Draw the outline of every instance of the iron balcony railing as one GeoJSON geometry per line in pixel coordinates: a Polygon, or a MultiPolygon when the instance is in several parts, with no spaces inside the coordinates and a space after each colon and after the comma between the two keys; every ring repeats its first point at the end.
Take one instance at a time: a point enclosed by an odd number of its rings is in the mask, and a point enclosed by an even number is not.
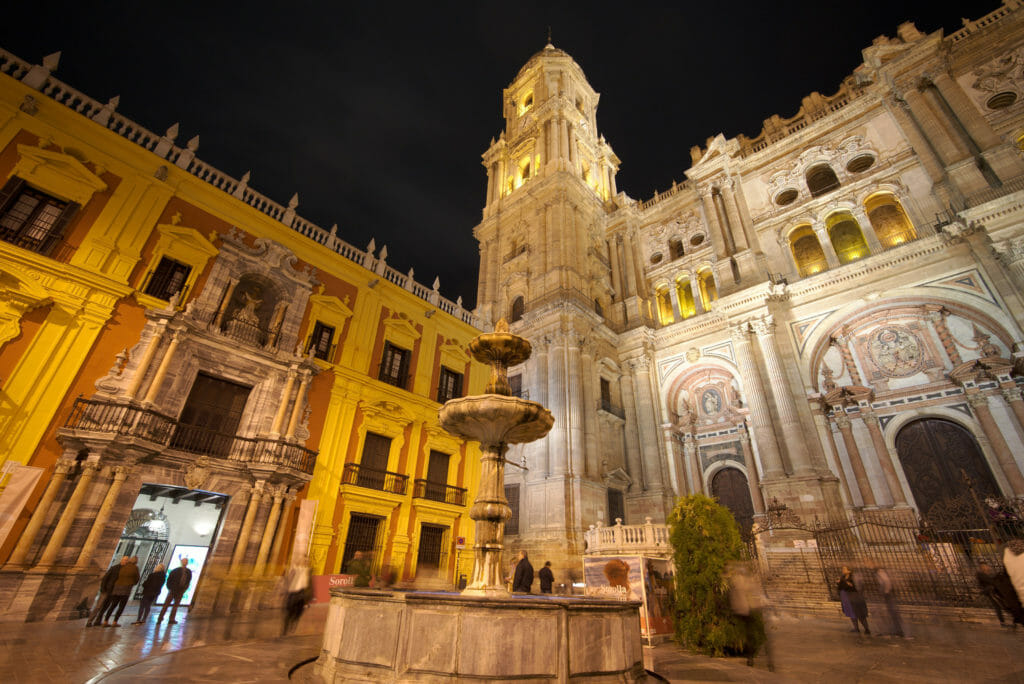
{"type": "Polygon", "coordinates": [[[408,476],[393,472],[368,468],[355,463],[350,463],[345,465],[342,481],[343,485],[352,485],[400,495],[405,495],[407,486],[408,476]]]}
{"type": "Polygon", "coordinates": [[[69,429],[136,437],[167,448],[245,463],[285,467],[312,475],[318,452],[284,440],[234,435],[183,423],[151,409],[116,402],[77,398],[64,427],[69,429]]]}
{"type": "Polygon", "coordinates": [[[453,505],[464,506],[466,497],[466,489],[453,486],[442,483],[433,482],[423,479],[414,480],[413,498],[421,498],[453,505]]]}

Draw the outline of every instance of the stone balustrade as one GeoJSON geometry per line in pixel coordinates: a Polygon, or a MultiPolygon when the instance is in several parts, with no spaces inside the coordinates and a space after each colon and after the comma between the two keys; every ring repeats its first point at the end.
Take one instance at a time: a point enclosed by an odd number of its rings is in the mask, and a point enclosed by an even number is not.
{"type": "Polygon", "coordinates": [[[669,530],[667,525],[653,523],[651,517],[646,517],[643,525],[623,525],[621,519],[617,517],[615,526],[605,526],[601,523],[591,526],[584,534],[587,555],[628,555],[669,556],[673,552],[669,539],[669,530]]]}

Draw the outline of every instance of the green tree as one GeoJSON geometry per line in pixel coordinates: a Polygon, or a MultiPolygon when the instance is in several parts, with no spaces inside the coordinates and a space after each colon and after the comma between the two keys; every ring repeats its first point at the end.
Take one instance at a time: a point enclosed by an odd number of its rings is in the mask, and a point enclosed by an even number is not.
{"type": "MultiPolygon", "coordinates": [[[[735,521],[729,510],[703,494],[695,494],[679,499],[669,518],[671,540],[674,550],[675,580],[675,636],[679,643],[700,653],[717,656],[743,652],[747,635],[743,624],[731,612],[726,571],[727,563],[743,559],[743,544],[735,521]]],[[[757,630],[763,641],[763,627],[757,630]]]]}

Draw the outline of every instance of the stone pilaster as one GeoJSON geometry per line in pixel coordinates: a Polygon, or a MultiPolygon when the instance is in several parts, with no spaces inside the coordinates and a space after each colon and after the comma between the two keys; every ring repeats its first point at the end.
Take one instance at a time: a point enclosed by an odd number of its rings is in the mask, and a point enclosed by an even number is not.
{"type": "Polygon", "coordinates": [[[97,513],[92,522],[88,536],[82,546],[76,566],[79,570],[87,568],[105,528],[109,517],[124,483],[130,471],[129,466],[119,465],[112,468],[112,481],[97,513]]]}
{"type": "Polygon", "coordinates": [[[171,340],[161,359],[161,362],[144,398],[143,402],[147,404],[153,404],[159,395],[162,385],[170,366],[175,360],[175,354],[184,333],[179,330],[175,330],[172,334],[171,340]]]}
{"type": "Polygon", "coordinates": [[[866,425],[870,436],[892,500],[895,505],[900,506],[906,505],[906,500],[894,466],[892,457],[888,449],[881,430],[878,417],[874,413],[861,411],[861,418],[866,425]]]}
{"type": "Polygon", "coordinates": [[[1024,478],[1014,459],[1013,455],[991,413],[986,395],[978,393],[967,394],[967,399],[994,453],[1002,471],[1010,485],[1014,496],[1024,495],[1024,478]]]}
{"type": "Polygon", "coordinates": [[[39,560],[34,570],[44,570],[54,565],[73,522],[90,487],[92,481],[100,466],[97,462],[91,461],[82,464],[82,471],[78,481],[39,560]]]}
{"type": "Polygon", "coordinates": [[[767,403],[764,385],[752,351],[747,323],[730,326],[730,332],[736,351],[737,358],[744,384],[744,393],[748,404],[753,425],[753,432],[764,467],[764,480],[780,479],[786,477],[777,440],[772,424],[771,414],[767,403]]]}
{"type": "Polygon", "coordinates": [[[75,463],[74,459],[65,457],[57,461],[53,474],[42,496],[36,506],[28,522],[7,562],[7,567],[17,567],[25,564],[28,552],[35,541],[55,497],[75,463]]]}
{"type": "Polygon", "coordinates": [[[860,494],[865,507],[876,507],[876,502],[870,481],[863,463],[861,455],[852,431],[852,425],[848,416],[844,413],[836,412],[835,417],[835,422],[841,434],[860,494]]]}
{"type": "Polygon", "coordinates": [[[237,537],[234,550],[229,568],[229,574],[233,574],[239,571],[247,549],[256,513],[259,508],[265,481],[259,480],[250,488],[251,494],[245,516],[237,537]]]}
{"type": "Polygon", "coordinates": [[[270,553],[281,511],[281,507],[285,488],[282,484],[271,488],[267,494],[272,497],[272,503],[267,522],[264,528],[253,572],[253,577],[260,577],[265,574],[270,553]]]}
{"type": "Polygon", "coordinates": [[[738,425],[741,446],[748,473],[748,484],[755,514],[762,515],[765,513],[765,504],[762,492],[760,486],[760,481],[752,449],[750,437],[745,425],[738,425]]]}

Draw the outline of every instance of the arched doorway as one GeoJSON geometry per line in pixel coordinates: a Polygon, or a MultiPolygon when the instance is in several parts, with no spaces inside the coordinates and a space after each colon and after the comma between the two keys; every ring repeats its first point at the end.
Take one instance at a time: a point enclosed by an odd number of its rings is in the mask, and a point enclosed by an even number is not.
{"type": "Polygon", "coordinates": [[[718,471],[713,477],[711,483],[711,493],[718,501],[722,505],[729,509],[738,524],[741,535],[745,540],[749,537],[753,521],[754,511],[746,476],[738,469],[733,467],[726,467],[718,471]]]}
{"type": "Polygon", "coordinates": [[[979,498],[987,496],[999,496],[999,488],[977,442],[969,431],[955,422],[934,418],[914,420],[901,428],[896,438],[897,453],[920,514],[927,515],[936,504],[947,503],[966,494],[967,490],[961,471],[971,478],[975,491],[979,498]]]}

